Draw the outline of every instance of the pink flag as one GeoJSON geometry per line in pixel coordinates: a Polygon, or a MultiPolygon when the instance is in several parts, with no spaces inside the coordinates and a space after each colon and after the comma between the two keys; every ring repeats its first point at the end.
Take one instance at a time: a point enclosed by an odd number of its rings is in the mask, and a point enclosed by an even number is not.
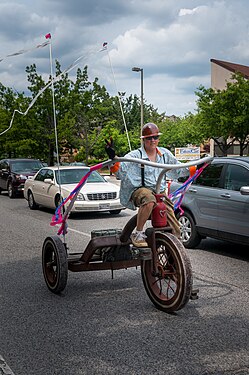
{"type": "Polygon", "coordinates": [[[51,39],[51,34],[49,33],[45,35],[46,40],[47,39],[51,39]]]}

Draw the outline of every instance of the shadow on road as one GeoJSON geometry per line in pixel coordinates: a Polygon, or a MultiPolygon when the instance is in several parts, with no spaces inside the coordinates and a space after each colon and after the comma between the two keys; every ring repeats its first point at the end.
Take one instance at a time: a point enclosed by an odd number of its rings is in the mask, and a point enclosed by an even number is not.
{"type": "Polygon", "coordinates": [[[206,239],[201,241],[201,243],[198,247],[198,249],[210,252],[211,253],[215,253],[233,258],[240,259],[247,261],[249,261],[249,244],[248,246],[238,245],[239,244],[223,241],[208,238],[206,239]]]}

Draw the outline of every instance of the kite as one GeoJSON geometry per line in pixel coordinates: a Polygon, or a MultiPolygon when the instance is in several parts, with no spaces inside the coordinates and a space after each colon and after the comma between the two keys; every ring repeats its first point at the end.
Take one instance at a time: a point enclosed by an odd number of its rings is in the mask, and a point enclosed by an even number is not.
{"type": "Polygon", "coordinates": [[[9,54],[4,57],[0,58],[0,62],[1,62],[5,59],[11,57],[18,56],[22,54],[24,54],[33,50],[37,49],[42,48],[50,44],[50,41],[48,40],[41,44],[38,44],[37,46],[27,49],[22,49],[16,52],[9,54]]]}
{"type": "MultiPolygon", "coordinates": [[[[25,112],[15,109],[13,113],[9,127],[2,132],[1,131],[0,136],[7,132],[7,131],[11,129],[14,119],[16,113],[18,113],[21,115],[26,116],[29,111],[32,107],[36,101],[44,91],[54,83],[58,81],[62,78],[64,74],[69,72],[79,65],[79,63],[83,60],[88,58],[88,56],[97,52],[101,51],[102,50],[91,49],[93,50],[89,50],[87,54],[79,57],[71,64],[67,67],[64,71],[54,78],[53,78],[42,88],[32,100],[25,112]]],[[[48,45],[52,42],[49,41],[44,43],[43,42],[43,46],[48,45]]],[[[48,38],[51,38],[51,34],[48,34],[44,37],[48,38]]]]}

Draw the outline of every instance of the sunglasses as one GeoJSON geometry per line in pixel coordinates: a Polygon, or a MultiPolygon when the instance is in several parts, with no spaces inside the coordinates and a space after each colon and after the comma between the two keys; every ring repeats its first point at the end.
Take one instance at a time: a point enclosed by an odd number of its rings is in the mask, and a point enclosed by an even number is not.
{"type": "Polygon", "coordinates": [[[155,135],[157,136],[151,136],[145,137],[145,140],[149,140],[150,141],[154,139],[154,140],[158,140],[159,139],[159,135],[155,135]]]}

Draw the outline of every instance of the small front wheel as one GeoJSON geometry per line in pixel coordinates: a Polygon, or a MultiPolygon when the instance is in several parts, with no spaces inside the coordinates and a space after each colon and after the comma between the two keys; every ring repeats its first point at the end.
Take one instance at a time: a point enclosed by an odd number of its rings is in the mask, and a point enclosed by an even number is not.
{"type": "Polygon", "coordinates": [[[179,310],[185,306],[191,296],[192,284],[192,270],[189,258],[183,245],[175,236],[169,233],[156,232],[156,262],[155,269],[153,269],[153,260],[142,261],[141,270],[144,287],[149,297],[153,303],[158,309],[168,313],[179,310]]]}
{"type": "Polygon", "coordinates": [[[65,289],[67,283],[68,271],[68,266],[67,253],[66,248],[64,244],[58,236],[52,236],[46,238],[43,244],[42,253],[42,264],[43,274],[48,288],[52,293],[58,294],[65,289]]]}

